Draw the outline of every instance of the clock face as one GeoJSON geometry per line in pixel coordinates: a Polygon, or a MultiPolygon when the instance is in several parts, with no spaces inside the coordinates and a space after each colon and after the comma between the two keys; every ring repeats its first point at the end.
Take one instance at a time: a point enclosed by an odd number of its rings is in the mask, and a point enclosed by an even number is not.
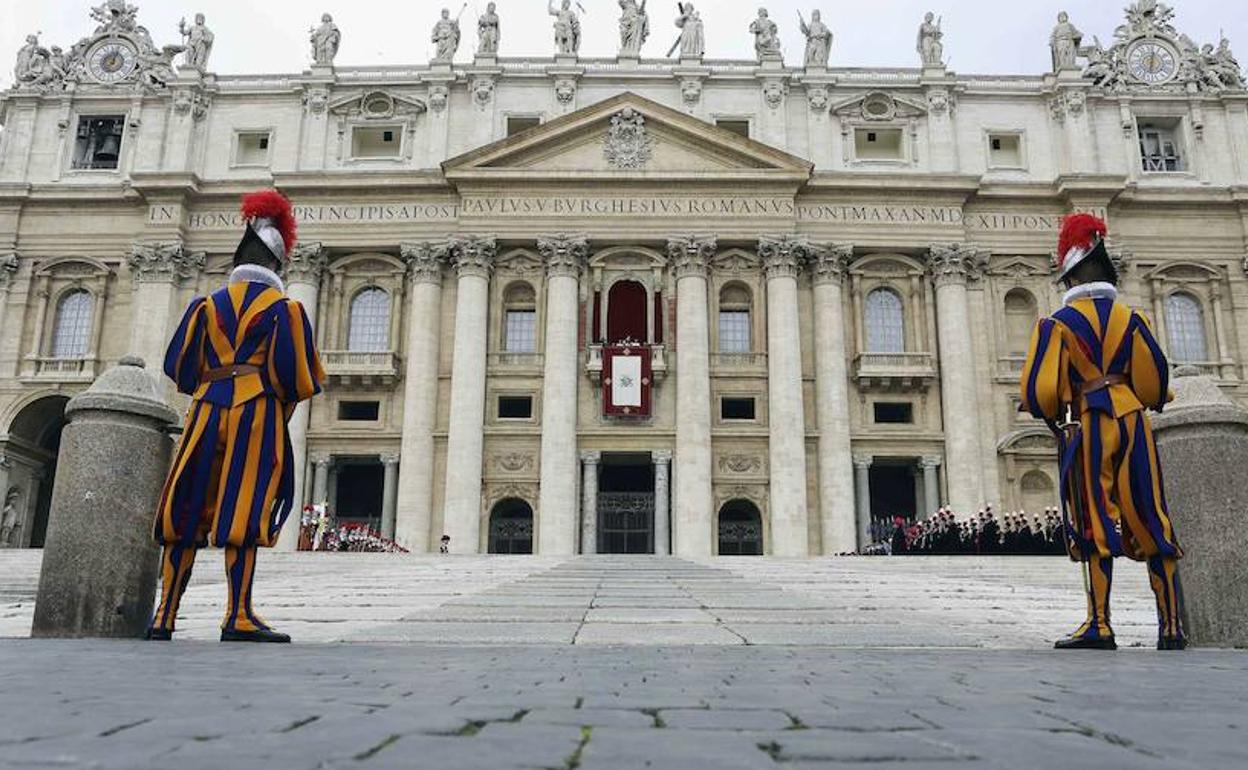
{"type": "Polygon", "coordinates": [[[1130,73],[1137,80],[1148,85],[1158,85],[1166,82],[1173,78],[1177,71],[1177,57],[1173,49],[1163,43],[1153,40],[1146,40],[1133,45],[1127,52],[1127,61],[1130,73]]]}
{"type": "Polygon", "coordinates": [[[137,51],[128,43],[121,40],[110,40],[101,44],[91,51],[88,57],[89,71],[98,82],[108,84],[119,82],[129,77],[135,70],[137,63],[137,51]]]}

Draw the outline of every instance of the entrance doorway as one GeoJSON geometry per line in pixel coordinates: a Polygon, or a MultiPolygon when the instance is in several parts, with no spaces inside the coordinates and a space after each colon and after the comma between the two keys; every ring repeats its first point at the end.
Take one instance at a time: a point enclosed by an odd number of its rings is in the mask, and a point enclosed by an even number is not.
{"type": "Polygon", "coordinates": [[[755,504],[748,500],[733,500],[724,504],[719,513],[718,532],[718,556],[763,556],[763,535],[761,513],[755,504]]]}
{"type": "Polygon", "coordinates": [[[380,533],[383,503],[384,469],[380,462],[366,460],[336,459],[335,515],[339,523],[351,522],[364,524],[380,533]]]}
{"type": "Polygon", "coordinates": [[[495,504],[491,511],[489,525],[488,554],[521,555],[533,554],[533,512],[531,506],[523,500],[516,498],[503,499],[495,504]]]}
{"type": "Polygon", "coordinates": [[[894,517],[901,516],[908,521],[915,520],[918,510],[916,483],[915,460],[885,460],[877,458],[871,467],[869,472],[872,536],[877,540],[892,531],[894,517]]]}
{"type": "Polygon", "coordinates": [[[655,502],[654,468],[649,455],[619,454],[615,455],[603,454],[600,470],[598,504],[598,541],[597,554],[654,554],[654,524],[655,502]]]}
{"type": "Polygon", "coordinates": [[[69,398],[58,395],[38,399],[22,408],[7,427],[0,426],[0,456],[5,460],[0,466],[0,548],[43,547],[45,539],[62,432],[65,424],[64,410],[69,398]]]}

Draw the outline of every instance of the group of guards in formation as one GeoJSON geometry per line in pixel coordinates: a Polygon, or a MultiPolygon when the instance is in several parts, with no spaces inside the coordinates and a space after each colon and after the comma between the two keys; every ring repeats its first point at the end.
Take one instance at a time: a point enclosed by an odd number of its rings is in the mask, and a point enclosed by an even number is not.
{"type": "MultiPolygon", "coordinates": [[[[1118,275],[1105,247],[1106,223],[1087,213],[1065,218],[1058,242],[1059,279],[1067,288],[1062,307],[1036,325],[1020,384],[1022,409],[1043,420],[1058,438],[1062,503],[1059,526],[1052,511],[1040,522],[985,513],[962,521],[946,510],[913,527],[898,527],[894,542],[904,553],[954,553],[973,545],[980,552],[1010,552],[1034,546],[1063,551],[1084,568],[1088,611],[1083,625],[1054,645],[1059,649],[1117,649],[1110,618],[1110,595],[1115,557],[1146,562],[1158,609],[1158,649],[1182,650],[1187,644],[1180,620],[1179,548],[1166,506],[1159,462],[1147,410],[1160,411],[1170,399],[1169,365],[1145,317],[1117,299],[1118,275]]],[[[198,550],[208,545],[225,549],[227,604],[220,640],[231,642],[290,642],[290,637],[269,627],[252,608],[252,587],[258,548],[274,546],[294,500],[294,478],[287,424],[297,404],[321,392],[324,375],[307,314],[298,302],[287,297],[280,274],[295,243],[296,225],[290,203],[277,191],[265,190],[243,197],[244,230],[226,286],[191,302],[169,346],[163,370],[191,400],[180,445],[156,513],[153,536],[163,546],[160,601],[146,636],[154,641],[172,639],[179,604],[198,550]]]]}
{"type": "Polygon", "coordinates": [[[892,522],[881,522],[876,547],[868,553],[898,555],[1061,555],[1066,553],[1061,514],[1056,508],[1047,508],[1042,515],[1012,512],[999,515],[990,506],[972,517],[959,518],[947,507],[922,520],[914,522],[896,516],[892,522]]]}

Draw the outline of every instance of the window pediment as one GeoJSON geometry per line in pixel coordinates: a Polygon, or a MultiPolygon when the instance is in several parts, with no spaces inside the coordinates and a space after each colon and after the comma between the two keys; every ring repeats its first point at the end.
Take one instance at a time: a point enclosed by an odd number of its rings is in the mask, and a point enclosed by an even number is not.
{"type": "Polygon", "coordinates": [[[61,257],[42,261],[35,270],[35,276],[49,276],[59,278],[80,279],[110,276],[113,271],[104,263],[96,259],[88,257],[61,257]]]}
{"type": "Polygon", "coordinates": [[[330,114],[353,120],[390,120],[414,117],[428,111],[425,102],[417,98],[404,96],[384,90],[377,90],[345,96],[330,103],[328,107],[330,114]]]}
{"type": "Polygon", "coordinates": [[[880,123],[922,117],[928,113],[927,106],[922,102],[905,97],[896,96],[883,91],[873,91],[846,99],[833,105],[831,109],[832,113],[838,117],[852,122],[880,123]]]}

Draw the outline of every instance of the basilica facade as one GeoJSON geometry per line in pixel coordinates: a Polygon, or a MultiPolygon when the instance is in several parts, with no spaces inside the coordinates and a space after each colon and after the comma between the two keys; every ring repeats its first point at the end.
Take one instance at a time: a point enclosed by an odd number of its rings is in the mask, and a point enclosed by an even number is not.
{"type": "Polygon", "coordinates": [[[801,556],[851,551],[870,540],[874,523],[936,510],[1038,510],[1057,503],[1055,445],[1045,426],[1018,412],[1017,383],[1033,323],[1061,302],[1050,268],[1060,218],[1076,210],[1107,217],[1126,299],[1150,314],[1175,365],[1197,366],[1239,399],[1248,398],[1248,94],[1227,42],[1201,47],[1179,31],[1173,8],[1137,2],[1120,28],[1085,36],[1067,17],[1032,37],[1053,49],[1053,71],[1029,76],[965,75],[948,70],[940,21],[919,21],[914,66],[878,70],[828,65],[834,22],[802,17],[808,48],[787,64],[769,18],[749,20],[756,60],[710,60],[694,6],[683,5],[671,58],[651,58],[644,48],[652,24],[643,6],[621,1],[619,55],[594,59],[579,50],[581,24],[616,23],[552,5],[553,55],[519,60],[498,54],[508,28],[492,6],[477,21],[476,52],[461,54],[459,21],[431,18],[436,57],[426,64],[349,67],[334,64],[343,33],[327,13],[311,36],[311,65],[299,75],[214,75],[210,18],[182,28],[182,44],[158,47],[131,5],[113,0],[91,12],[97,28],[67,51],[30,39],[18,56],[15,85],[0,97],[0,477],[7,547],[42,544],[65,402],[126,354],[139,354],[156,375],[166,342],[187,301],[224,283],[241,229],[240,194],[273,185],[295,202],[301,238],[284,279],[312,316],[329,378],[325,395],[296,410],[291,426],[301,502],[326,502],[339,519],[365,521],[412,551],[434,550],[446,534],[452,552],[759,554],[801,556]]]}

